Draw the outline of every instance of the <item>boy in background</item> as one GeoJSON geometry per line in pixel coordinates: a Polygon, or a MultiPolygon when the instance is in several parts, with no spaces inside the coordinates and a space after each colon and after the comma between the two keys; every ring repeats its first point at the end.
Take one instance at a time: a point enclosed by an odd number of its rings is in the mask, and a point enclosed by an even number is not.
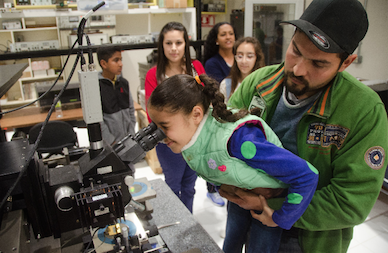
{"type": "MultiPolygon", "coordinates": [[[[121,75],[122,69],[122,59],[121,48],[117,46],[110,47],[100,47],[97,51],[98,61],[102,69],[99,73],[99,82],[101,97],[103,116],[103,122],[99,123],[101,124],[102,137],[108,144],[113,145],[129,134],[134,135],[136,122],[134,104],[130,90],[128,81],[121,75]]],[[[122,161],[127,164],[134,174],[135,171],[134,166],[127,161],[122,161]]]]}

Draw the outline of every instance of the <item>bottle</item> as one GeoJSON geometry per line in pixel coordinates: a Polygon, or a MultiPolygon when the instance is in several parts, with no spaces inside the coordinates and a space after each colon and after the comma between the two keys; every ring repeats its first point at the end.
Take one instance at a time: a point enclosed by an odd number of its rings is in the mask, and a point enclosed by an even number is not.
{"type": "MultiPolygon", "coordinates": [[[[61,105],[61,101],[59,99],[57,103],[55,106],[56,117],[58,118],[63,117],[63,114],[61,105]]],[[[57,96],[55,96],[55,99],[53,100],[55,100],[57,96]]]]}

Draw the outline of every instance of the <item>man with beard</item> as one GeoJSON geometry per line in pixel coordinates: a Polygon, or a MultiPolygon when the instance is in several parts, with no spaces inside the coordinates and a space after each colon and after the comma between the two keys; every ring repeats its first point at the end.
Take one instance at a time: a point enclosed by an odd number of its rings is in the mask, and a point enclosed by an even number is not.
{"type": "MultiPolygon", "coordinates": [[[[284,147],[313,164],[319,171],[319,180],[316,192],[308,208],[291,230],[283,230],[282,244],[279,252],[346,252],[352,239],[354,226],[363,222],[372,208],[380,192],[387,163],[385,156],[388,146],[388,131],[387,116],[384,105],[377,94],[344,70],[358,57],[353,53],[368,30],[368,18],[363,6],[356,0],[314,0],[298,20],[281,22],[294,25],[296,29],[282,64],[261,68],[245,78],[241,85],[234,93],[228,102],[232,107],[254,109],[273,129],[283,143],[284,147]]],[[[221,188],[220,194],[229,200],[228,212],[235,212],[237,218],[246,209],[260,210],[271,207],[273,199],[266,201],[260,202],[260,197],[238,188],[232,196],[221,188]]],[[[226,233],[231,229],[227,223],[226,233]]],[[[252,218],[260,218],[254,214],[252,218]]]]}

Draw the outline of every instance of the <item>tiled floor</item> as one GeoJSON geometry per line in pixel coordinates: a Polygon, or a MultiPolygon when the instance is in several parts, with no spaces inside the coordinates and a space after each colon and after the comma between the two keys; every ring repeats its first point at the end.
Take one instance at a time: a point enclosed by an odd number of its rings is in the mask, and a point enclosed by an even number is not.
{"type": "MultiPolygon", "coordinates": [[[[382,191],[373,209],[365,222],[355,227],[354,232],[354,237],[349,248],[348,253],[375,253],[388,252],[388,191],[382,191]]],[[[207,189],[206,187],[206,183],[203,179],[198,178],[195,186],[196,192],[194,200],[193,215],[220,247],[222,249],[223,240],[220,236],[226,223],[226,207],[215,206],[206,196],[207,189]]],[[[136,169],[135,178],[145,177],[149,180],[160,178],[164,180],[164,174],[155,174],[144,160],[135,165],[136,169]]],[[[79,144],[82,147],[88,146],[88,142],[86,129],[75,129],[77,133],[79,144]]],[[[7,132],[7,139],[10,139],[11,134],[7,132]]]]}

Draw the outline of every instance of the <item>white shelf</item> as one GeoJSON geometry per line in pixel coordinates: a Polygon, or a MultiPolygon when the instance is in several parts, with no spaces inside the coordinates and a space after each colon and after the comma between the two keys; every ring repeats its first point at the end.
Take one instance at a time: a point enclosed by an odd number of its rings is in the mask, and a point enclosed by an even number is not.
{"type": "Polygon", "coordinates": [[[33,28],[19,29],[3,30],[0,31],[5,32],[11,32],[9,31],[16,32],[32,32],[36,31],[53,30],[57,30],[57,27],[41,27],[37,28],[33,28]]]}
{"type": "Polygon", "coordinates": [[[25,100],[18,100],[3,102],[5,101],[0,101],[0,105],[3,106],[7,107],[7,106],[11,107],[24,105],[28,103],[32,102],[36,99],[29,99],[25,100]]]}
{"type": "MultiPolygon", "coordinates": [[[[0,18],[8,18],[12,19],[23,18],[51,17],[68,16],[83,16],[88,12],[84,11],[74,11],[70,9],[69,11],[57,11],[53,9],[39,9],[35,10],[28,10],[9,12],[0,13],[0,18]]],[[[192,12],[195,14],[195,7],[190,7],[186,8],[140,8],[130,9],[123,11],[99,11],[94,14],[99,15],[110,14],[115,15],[136,14],[160,14],[167,13],[165,14],[172,13],[185,13],[192,12]]]]}
{"type": "Polygon", "coordinates": [[[42,76],[32,77],[20,78],[19,80],[23,82],[33,81],[37,81],[48,80],[55,79],[59,76],[55,75],[50,75],[52,76],[42,76]]]}

